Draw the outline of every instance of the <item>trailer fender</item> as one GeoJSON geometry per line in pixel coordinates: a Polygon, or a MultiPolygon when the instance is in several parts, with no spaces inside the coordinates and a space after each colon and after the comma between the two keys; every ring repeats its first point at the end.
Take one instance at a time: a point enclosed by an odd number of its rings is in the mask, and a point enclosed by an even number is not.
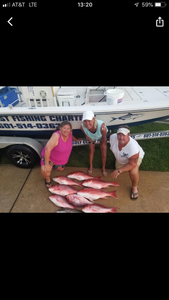
{"type": "Polygon", "coordinates": [[[4,148],[9,146],[19,144],[26,145],[35,150],[35,151],[39,156],[40,157],[42,149],[43,149],[43,145],[41,144],[36,140],[31,138],[19,137],[12,137],[2,136],[4,137],[0,137],[0,148],[4,148]]]}

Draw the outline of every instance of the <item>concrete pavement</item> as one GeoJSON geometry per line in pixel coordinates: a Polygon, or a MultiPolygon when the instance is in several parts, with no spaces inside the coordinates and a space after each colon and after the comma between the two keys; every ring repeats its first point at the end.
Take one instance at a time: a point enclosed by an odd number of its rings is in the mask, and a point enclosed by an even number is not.
{"type": "MultiPolygon", "coordinates": [[[[48,199],[51,194],[45,186],[44,181],[40,172],[40,165],[32,169],[21,169],[9,164],[0,164],[0,172],[1,176],[0,185],[0,212],[22,212],[26,213],[31,212],[56,212],[59,208],[48,199]]],[[[111,187],[104,190],[109,191],[117,190],[118,200],[108,196],[108,200],[100,199],[94,202],[97,203],[102,204],[108,207],[117,207],[117,212],[169,212],[169,172],[162,172],[140,171],[139,194],[139,198],[135,201],[130,200],[130,194],[131,184],[128,173],[124,173],[119,176],[116,181],[121,185],[118,187],[111,187]]],[[[66,167],[64,171],[60,172],[55,170],[52,171],[52,177],[63,175],[65,176],[74,171],[81,171],[86,172],[88,168],[80,168],[66,167]]],[[[108,177],[102,177],[101,180],[115,181],[110,175],[112,170],[108,169],[108,177]]],[[[101,169],[93,169],[93,176],[101,176],[101,169]]]]}

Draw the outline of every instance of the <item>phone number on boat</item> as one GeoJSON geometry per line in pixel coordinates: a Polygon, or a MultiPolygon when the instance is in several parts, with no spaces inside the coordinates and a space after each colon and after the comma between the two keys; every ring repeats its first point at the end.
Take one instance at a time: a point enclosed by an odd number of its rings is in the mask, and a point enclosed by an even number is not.
{"type": "Polygon", "coordinates": [[[0,129],[6,130],[7,129],[11,129],[22,130],[26,129],[39,130],[44,130],[55,129],[64,121],[76,122],[79,126],[80,128],[80,124],[82,119],[82,115],[71,115],[65,116],[67,115],[59,116],[29,116],[31,115],[26,116],[22,115],[18,116],[14,115],[15,116],[0,116],[0,129]]]}
{"type": "Polygon", "coordinates": [[[23,123],[14,123],[16,124],[8,123],[10,124],[6,123],[0,123],[0,128],[7,129],[11,129],[12,127],[12,129],[16,128],[21,129],[28,129],[32,128],[31,129],[35,128],[40,129],[55,129],[58,125],[59,127],[60,123],[48,123],[50,124],[44,123],[40,123],[42,124],[38,123],[34,124],[34,125],[30,123],[25,124],[23,123]]]}

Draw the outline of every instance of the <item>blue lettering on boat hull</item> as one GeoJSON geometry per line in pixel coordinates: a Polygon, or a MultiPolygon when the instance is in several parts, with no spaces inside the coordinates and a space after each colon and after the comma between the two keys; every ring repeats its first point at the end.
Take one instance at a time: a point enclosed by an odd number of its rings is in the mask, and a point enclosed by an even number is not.
{"type": "Polygon", "coordinates": [[[73,122],[76,128],[80,128],[80,125],[82,121],[82,115],[52,115],[44,116],[46,115],[13,115],[9,116],[0,116],[0,133],[1,135],[2,131],[6,131],[10,130],[12,135],[14,130],[16,132],[22,131],[25,132],[29,130],[34,131],[46,131],[46,132],[57,129],[60,124],[64,121],[68,121],[73,122]]]}

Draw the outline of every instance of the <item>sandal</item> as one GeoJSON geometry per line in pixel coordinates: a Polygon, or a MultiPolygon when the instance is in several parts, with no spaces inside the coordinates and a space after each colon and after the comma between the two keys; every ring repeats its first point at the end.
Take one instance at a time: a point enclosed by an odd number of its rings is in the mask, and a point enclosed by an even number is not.
{"type": "Polygon", "coordinates": [[[88,175],[92,175],[92,170],[87,169],[89,170],[87,171],[88,175]]]}
{"type": "Polygon", "coordinates": [[[131,189],[130,199],[132,200],[136,200],[138,197],[138,192],[134,193],[131,189]]]}
{"type": "Polygon", "coordinates": [[[48,183],[45,179],[45,185],[48,190],[50,187],[52,187],[51,181],[49,182],[48,183]],[[48,186],[47,187],[47,185],[48,185],[48,186]]]}
{"type": "Polygon", "coordinates": [[[106,172],[102,171],[103,176],[106,177],[107,177],[107,172],[105,171],[106,172]]]}

